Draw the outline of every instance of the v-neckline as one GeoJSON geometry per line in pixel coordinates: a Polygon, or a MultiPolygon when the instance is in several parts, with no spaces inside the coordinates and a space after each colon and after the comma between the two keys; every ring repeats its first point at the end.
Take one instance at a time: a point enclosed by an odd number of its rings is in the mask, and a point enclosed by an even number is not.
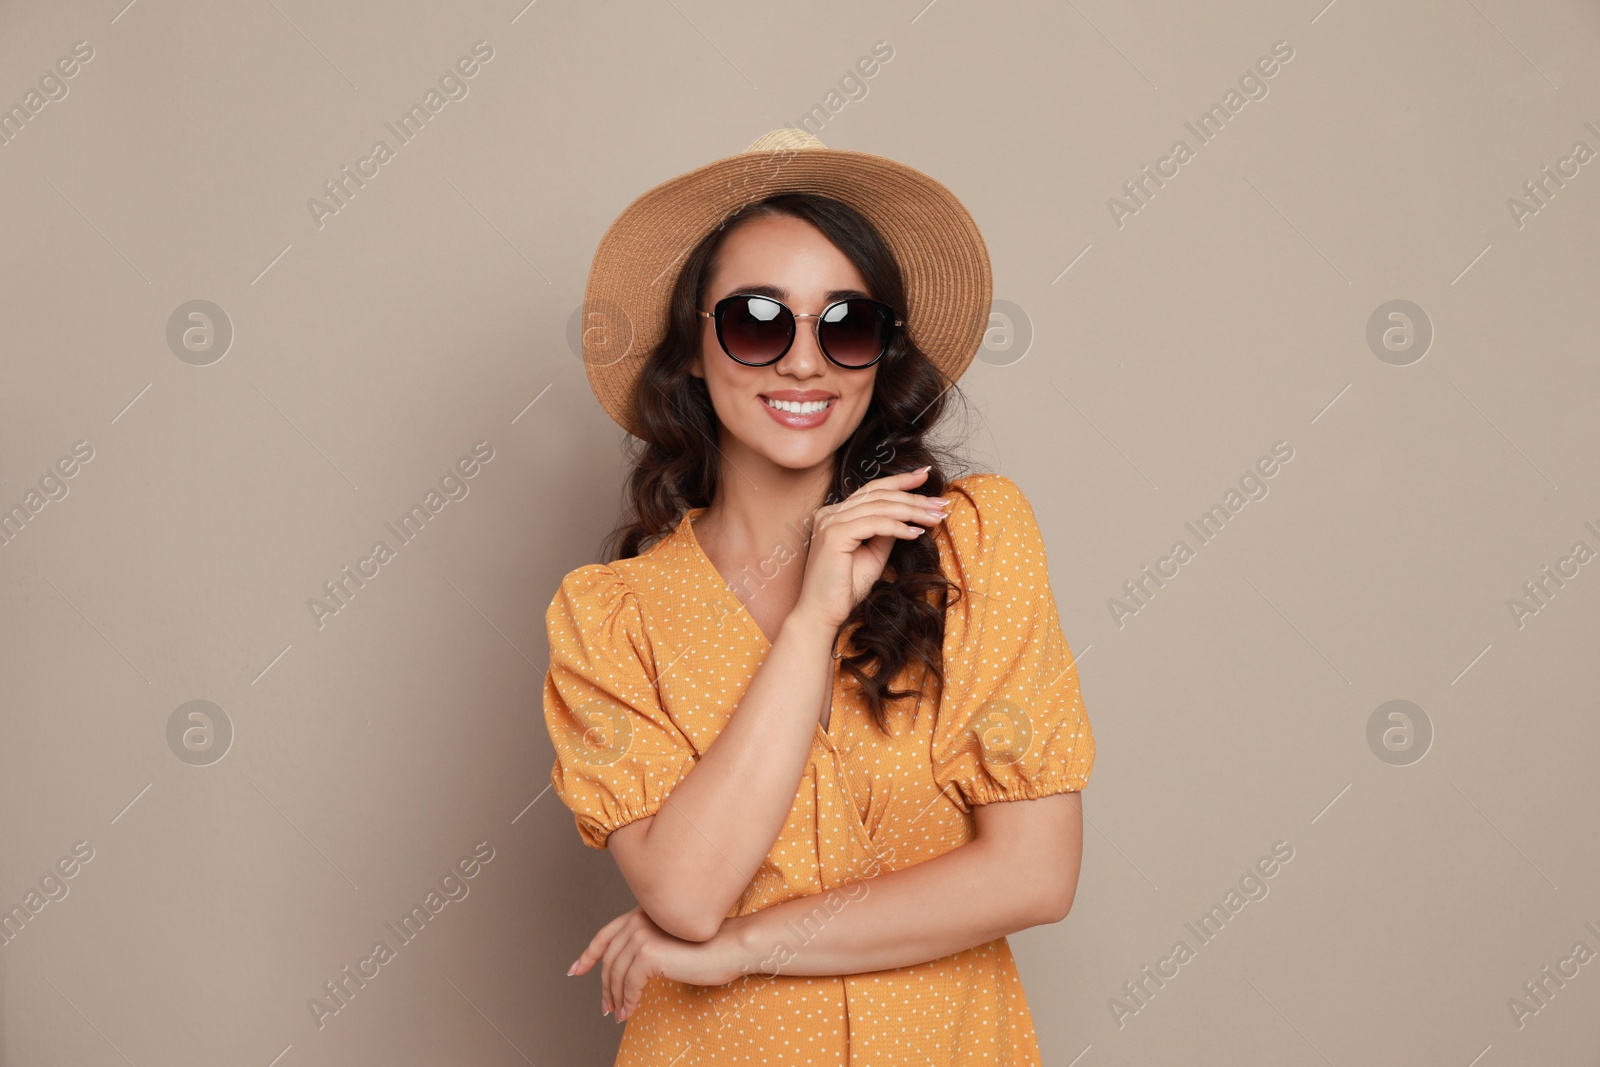
{"type": "MultiPolygon", "coordinates": [[[[741,615],[760,645],[763,659],[771,652],[773,645],[746,606],[726,580],[705,551],[694,529],[693,519],[709,510],[705,505],[687,510],[679,522],[678,529],[683,533],[691,555],[719,589],[722,597],[735,613],[741,615]]],[[[835,715],[838,710],[836,704],[838,668],[836,656],[833,674],[830,679],[830,706],[828,726],[824,727],[820,719],[816,720],[816,736],[829,749],[836,752],[835,737],[829,732],[836,721],[835,715]]],[[[838,647],[842,634],[835,636],[834,653],[839,651],[838,647]]]]}
{"type": "Polygon", "coordinates": [[[693,520],[708,509],[703,506],[689,509],[680,521],[680,529],[684,530],[687,542],[698,562],[713,580],[727,603],[746,620],[750,629],[760,643],[764,654],[771,651],[772,643],[751,614],[746,606],[708,556],[694,529],[693,520]]]}

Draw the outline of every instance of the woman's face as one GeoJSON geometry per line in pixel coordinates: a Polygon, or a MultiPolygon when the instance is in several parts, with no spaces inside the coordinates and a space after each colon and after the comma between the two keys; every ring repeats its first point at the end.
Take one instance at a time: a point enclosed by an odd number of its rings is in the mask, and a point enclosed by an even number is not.
{"type": "MultiPolygon", "coordinates": [[[[809,469],[827,462],[862,421],[872,398],[877,366],[847,370],[828,361],[817,343],[816,318],[797,319],[796,338],[781,360],[766,367],[749,367],[734,360],[721,349],[712,318],[702,317],[701,349],[691,365],[691,373],[704,378],[723,433],[718,445],[735,464],[753,454],[788,469],[809,469]],[[802,414],[803,424],[768,403],[768,398],[784,401],[827,401],[824,417],[802,414]]],[[[762,294],[778,298],[796,314],[818,314],[832,301],[850,296],[874,297],[852,262],[813,224],[790,216],[760,217],[741,224],[723,240],[700,309],[709,312],[724,297],[763,285],[762,294]]]]}

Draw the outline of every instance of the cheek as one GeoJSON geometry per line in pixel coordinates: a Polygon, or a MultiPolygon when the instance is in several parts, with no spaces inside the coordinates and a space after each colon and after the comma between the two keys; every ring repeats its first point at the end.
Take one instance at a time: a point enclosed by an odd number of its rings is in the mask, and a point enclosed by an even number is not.
{"type": "Polygon", "coordinates": [[[750,389],[749,383],[744,381],[745,371],[719,351],[714,355],[703,355],[702,362],[705,384],[720,421],[737,423],[740,419],[747,418],[754,409],[746,402],[750,389]]]}
{"type": "Polygon", "coordinates": [[[877,371],[875,367],[868,374],[861,376],[862,380],[858,383],[853,383],[849,395],[853,405],[858,406],[864,410],[870,403],[874,395],[877,371]]]}
{"type": "Polygon", "coordinates": [[[845,416],[839,419],[830,419],[830,424],[834,425],[834,433],[841,442],[855,431],[865,417],[874,397],[876,370],[859,383],[851,383],[841,388],[841,409],[837,414],[845,416]]]}

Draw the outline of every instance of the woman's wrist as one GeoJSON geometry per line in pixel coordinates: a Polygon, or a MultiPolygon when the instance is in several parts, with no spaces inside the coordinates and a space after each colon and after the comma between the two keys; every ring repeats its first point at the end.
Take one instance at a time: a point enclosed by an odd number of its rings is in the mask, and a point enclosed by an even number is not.
{"type": "Polygon", "coordinates": [[[759,964],[758,954],[752,945],[750,916],[733,916],[725,919],[709,944],[723,964],[730,983],[745,973],[753,972],[759,964]]]}
{"type": "Polygon", "coordinates": [[[792,634],[792,639],[801,641],[809,647],[825,647],[831,655],[838,632],[838,626],[821,620],[802,606],[797,604],[785,619],[780,628],[779,637],[792,634]]]}

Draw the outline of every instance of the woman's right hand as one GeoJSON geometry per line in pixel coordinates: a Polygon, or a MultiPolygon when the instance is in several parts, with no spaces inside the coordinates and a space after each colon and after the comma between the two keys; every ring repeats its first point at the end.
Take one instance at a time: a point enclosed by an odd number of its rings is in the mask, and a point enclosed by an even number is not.
{"type": "Polygon", "coordinates": [[[907,491],[926,481],[927,470],[914,470],[869,481],[840,503],[821,507],[814,515],[801,594],[794,610],[835,631],[881,576],[895,540],[922,536],[923,530],[943,520],[948,510],[948,502],[907,491]]]}

